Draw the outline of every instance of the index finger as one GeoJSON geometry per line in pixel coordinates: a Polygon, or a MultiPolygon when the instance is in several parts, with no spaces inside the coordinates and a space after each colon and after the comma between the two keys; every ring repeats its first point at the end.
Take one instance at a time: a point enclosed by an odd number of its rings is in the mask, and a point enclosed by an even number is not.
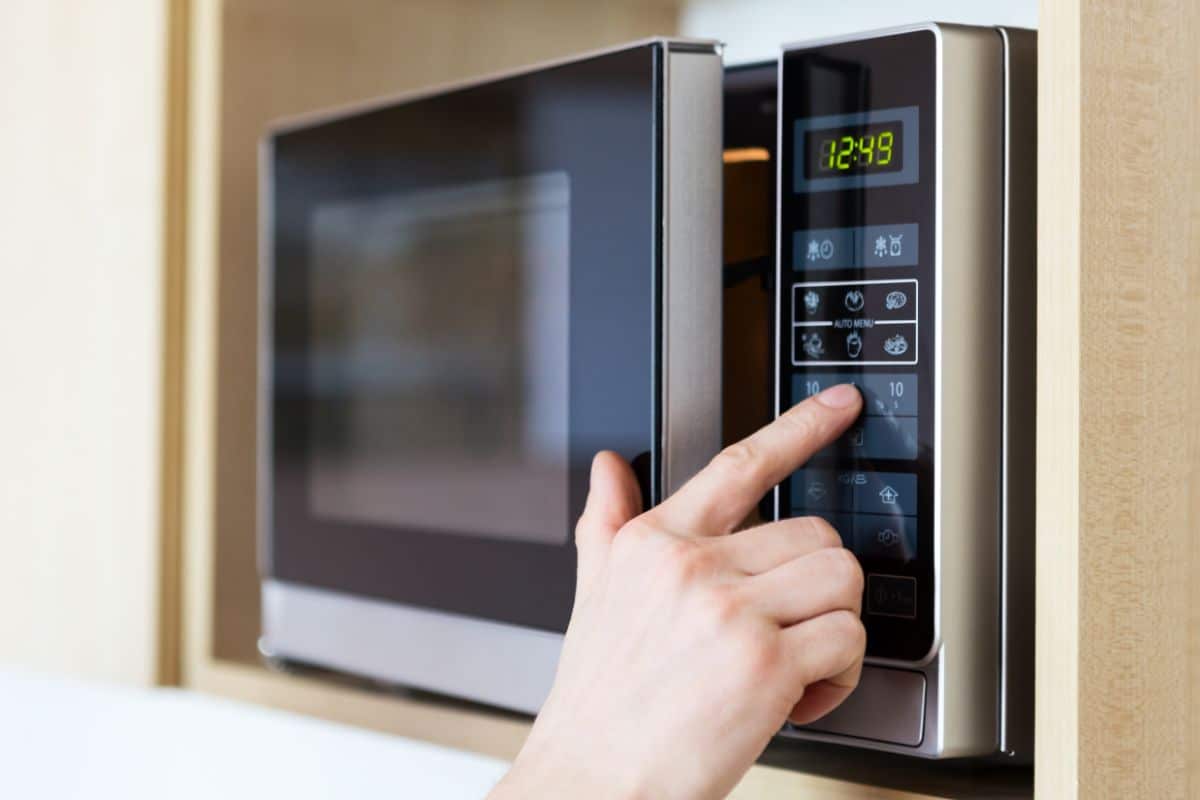
{"type": "Polygon", "coordinates": [[[724,449],[701,471],[650,513],[668,530],[693,535],[722,535],[731,531],[770,489],[802,465],[814,454],[843,433],[859,414],[862,401],[858,391],[852,384],[839,384],[805,400],[747,438],[724,449]]]}

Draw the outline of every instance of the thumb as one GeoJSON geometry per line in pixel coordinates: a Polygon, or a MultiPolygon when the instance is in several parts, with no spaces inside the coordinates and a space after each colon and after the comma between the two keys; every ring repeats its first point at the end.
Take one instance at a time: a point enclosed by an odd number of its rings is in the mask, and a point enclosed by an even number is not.
{"type": "Polygon", "coordinates": [[[589,492],[586,504],[576,528],[576,544],[579,556],[579,579],[581,584],[598,570],[605,558],[612,540],[619,529],[640,513],[642,502],[637,480],[630,466],[616,452],[604,451],[597,454],[592,463],[589,492]]]}

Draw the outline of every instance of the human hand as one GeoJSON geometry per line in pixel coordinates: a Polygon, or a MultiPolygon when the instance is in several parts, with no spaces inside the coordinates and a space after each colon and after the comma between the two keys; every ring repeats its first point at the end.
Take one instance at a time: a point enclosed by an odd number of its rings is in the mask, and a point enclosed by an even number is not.
{"type": "Polygon", "coordinates": [[[726,449],[672,497],[642,515],[638,485],[628,465],[613,453],[600,453],[593,464],[589,499],[575,532],[579,557],[576,599],[554,686],[510,774],[492,791],[493,800],[536,797],[609,798],[719,798],[729,792],[787,719],[802,724],[819,718],[840,704],[858,683],[866,636],[859,618],[863,578],[857,562],[828,523],[816,518],[791,518],[731,534],[767,491],[844,431],[858,415],[862,403],[856,388],[842,384],[808,399],[745,440],[726,449]]]}

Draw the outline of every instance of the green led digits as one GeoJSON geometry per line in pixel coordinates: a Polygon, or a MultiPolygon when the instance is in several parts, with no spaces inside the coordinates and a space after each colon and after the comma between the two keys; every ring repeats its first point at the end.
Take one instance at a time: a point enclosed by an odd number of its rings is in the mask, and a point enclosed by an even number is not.
{"type": "Polygon", "coordinates": [[[885,166],[891,163],[894,135],[892,131],[883,131],[879,133],[878,142],[878,151],[879,149],[878,164],[881,166],[885,166]]]}
{"type": "Polygon", "coordinates": [[[888,129],[877,134],[869,133],[856,136],[847,134],[823,140],[820,145],[821,165],[825,170],[846,171],[857,168],[881,167],[889,165],[892,161],[895,134],[888,129]]]}
{"type": "Polygon", "coordinates": [[[901,168],[899,155],[902,123],[892,122],[879,124],[810,131],[806,132],[806,174],[813,177],[820,175],[848,175],[895,171],[901,168]]]}

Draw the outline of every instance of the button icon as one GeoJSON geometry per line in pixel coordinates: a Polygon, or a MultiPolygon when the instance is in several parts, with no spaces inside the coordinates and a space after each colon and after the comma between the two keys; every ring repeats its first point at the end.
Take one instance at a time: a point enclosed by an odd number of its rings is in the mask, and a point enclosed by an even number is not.
{"type": "Polygon", "coordinates": [[[810,359],[820,359],[825,353],[823,338],[819,332],[806,332],[801,335],[801,343],[804,354],[810,359]]]}
{"type": "Polygon", "coordinates": [[[835,249],[834,242],[829,237],[822,240],[813,239],[809,240],[807,248],[807,260],[812,261],[824,260],[827,261],[833,257],[835,249]]]}
{"type": "Polygon", "coordinates": [[[919,454],[917,418],[889,416],[866,416],[833,446],[849,452],[858,457],[878,459],[915,460],[919,454]]]}
{"type": "Polygon", "coordinates": [[[835,480],[835,474],[832,470],[812,469],[802,469],[793,474],[790,481],[790,491],[791,507],[793,511],[802,510],[810,514],[814,513],[833,512],[848,510],[851,506],[848,494],[835,480]]]}
{"type": "Polygon", "coordinates": [[[916,578],[904,576],[869,574],[867,578],[867,613],[871,614],[909,618],[916,618],[916,578]]]}
{"type": "Polygon", "coordinates": [[[873,514],[891,517],[916,515],[918,494],[917,476],[910,473],[887,472],[865,472],[867,483],[851,487],[853,509],[860,514],[873,514]]]}
{"type": "Polygon", "coordinates": [[[903,563],[915,559],[917,549],[916,518],[910,516],[859,514],[854,516],[855,530],[856,554],[863,558],[888,560],[903,563]]]}
{"type": "Polygon", "coordinates": [[[901,309],[907,305],[908,298],[906,293],[902,291],[890,291],[885,298],[885,308],[888,310],[897,310],[901,309]]]}
{"type": "Polygon", "coordinates": [[[898,333],[888,338],[884,341],[883,348],[888,355],[895,356],[900,356],[906,353],[909,348],[908,341],[904,335],[898,333]]]}
{"type": "Polygon", "coordinates": [[[819,293],[814,290],[810,289],[805,292],[803,299],[805,309],[808,315],[814,314],[819,310],[821,298],[819,293]]]}
{"type": "Polygon", "coordinates": [[[865,297],[862,291],[856,289],[848,291],[845,295],[844,304],[847,310],[851,312],[858,312],[865,306],[865,297]]]}
{"type": "Polygon", "coordinates": [[[919,226],[915,223],[899,223],[894,224],[862,226],[858,231],[857,253],[861,261],[861,266],[868,268],[879,267],[915,266],[918,261],[919,226]]]}
{"type": "Polygon", "coordinates": [[[861,335],[856,331],[852,331],[846,338],[846,349],[848,358],[854,359],[858,358],[861,353],[863,344],[861,335]]]}

